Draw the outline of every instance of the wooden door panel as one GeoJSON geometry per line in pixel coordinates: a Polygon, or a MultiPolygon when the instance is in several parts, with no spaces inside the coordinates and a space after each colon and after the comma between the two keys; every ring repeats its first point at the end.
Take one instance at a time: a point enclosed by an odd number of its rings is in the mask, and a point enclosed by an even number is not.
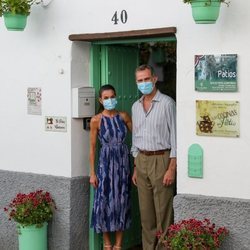
{"type": "MultiPolygon", "coordinates": [[[[99,49],[100,53],[100,59],[93,58],[93,70],[92,75],[94,75],[93,80],[94,87],[98,90],[103,84],[112,84],[116,90],[118,103],[117,110],[126,111],[131,115],[131,107],[135,100],[137,100],[139,95],[135,81],[135,69],[138,65],[139,53],[138,48],[130,46],[114,45],[98,45],[91,49],[96,52],[92,54],[97,57],[98,53],[95,51],[99,49]],[[100,79],[97,77],[100,76],[100,79]]],[[[123,243],[123,249],[127,249],[133,246],[135,246],[141,243],[141,227],[138,200],[137,190],[133,185],[131,193],[132,199],[131,201],[132,205],[132,224],[130,229],[125,232],[123,243]]],[[[99,250],[101,244],[102,238],[91,231],[90,248],[92,250],[99,250]]],[[[127,137],[126,143],[131,147],[131,134],[127,137]]],[[[94,193],[92,189],[90,201],[93,202],[93,197],[94,193]]],[[[92,204],[90,204],[90,212],[92,209],[92,204]]],[[[131,156],[131,167],[133,160],[131,156]]]]}

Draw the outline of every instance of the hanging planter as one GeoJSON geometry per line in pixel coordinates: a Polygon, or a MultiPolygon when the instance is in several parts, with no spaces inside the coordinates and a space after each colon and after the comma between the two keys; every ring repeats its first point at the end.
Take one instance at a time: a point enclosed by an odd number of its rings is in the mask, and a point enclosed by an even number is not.
{"type": "Polygon", "coordinates": [[[36,225],[27,226],[23,226],[19,225],[18,228],[18,234],[19,250],[47,250],[47,227],[48,223],[45,222],[41,227],[37,227],[36,225]]]}
{"type": "Polygon", "coordinates": [[[221,3],[230,4],[224,0],[183,0],[185,4],[186,3],[190,3],[192,8],[192,15],[195,22],[195,23],[200,24],[212,24],[216,22],[219,16],[220,9],[221,3]]]}
{"type": "Polygon", "coordinates": [[[7,30],[12,31],[23,31],[26,26],[27,21],[27,17],[26,15],[16,14],[9,13],[5,13],[3,14],[4,18],[5,25],[7,29],[7,30]]]}
{"type": "Polygon", "coordinates": [[[35,2],[38,0],[0,0],[0,16],[4,15],[4,20],[7,30],[14,31],[23,31],[26,26],[27,21],[27,17],[28,17],[30,13],[31,7],[34,3],[41,3],[39,2],[35,2]]]}
{"type": "Polygon", "coordinates": [[[192,14],[193,18],[197,24],[211,24],[216,22],[219,16],[220,8],[221,3],[218,1],[213,1],[213,0],[210,2],[206,0],[196,0],[198,1],[194,1],[191,3],[192,9],[192,14]]]}

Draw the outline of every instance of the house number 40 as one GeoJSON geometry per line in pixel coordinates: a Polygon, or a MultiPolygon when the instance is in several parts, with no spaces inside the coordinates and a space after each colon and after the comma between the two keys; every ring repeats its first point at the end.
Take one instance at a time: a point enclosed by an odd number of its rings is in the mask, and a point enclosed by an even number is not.
{"type": "Polygon", "coordinates": [[[126,10],[122,10],[119,14],[116,10],[111,20],[114,24],[115,25],[119,23],[121,21],[124,25],[127,21],[128,17],[127,11],[126,10]]]}

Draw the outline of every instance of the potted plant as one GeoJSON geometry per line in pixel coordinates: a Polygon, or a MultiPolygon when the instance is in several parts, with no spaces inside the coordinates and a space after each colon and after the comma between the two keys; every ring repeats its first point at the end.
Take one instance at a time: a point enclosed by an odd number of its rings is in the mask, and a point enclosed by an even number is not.
{"type": "Polygon", "coordinates": [[[2,11],[3,13],[2,8],[2,0],[0,0],[0,18],[2,15],[2,11]]]}
{"type": "Polygon", "coordinates": [[[14,199],[4,209],[8,216],[9,220],[13,220],[19,224],[17,226],[19,234],[19,250],[47,250],[47,227],[48,221],[52,218],[54,210],[56,209],[55,203],[51,196],[49,192],[46,192],[42,190],[36,190],[38,191],[27,193],[29,194],[18,193],[14,199]]]}
{"type": "Polygon", "coordinates": [[[229,2],[226,0],[183,0],[184,4],[185,3],[191,4],[192,8],[192,14],[193,18],[197,24],[210,24],[215,23],[218,18],[220,9],[221,3],[225,3],[228,7],[229,6],[229,2]]]}
{"type": "Polygon", "coordinates": [[[5,23],[6,28],[11,31],[23,31],[26,26],[27,21],[27,17],[28,17],[30,13],[31,7],[34,3],[41,3],[34,0],[0,0],[0,16],[2,16],[3,15],[5,23]]]}
{"type": "Polygon", "coordinates": [[[224,227],[216,228],[215,224],[211,223],[209,219],[199,220],[193,218],[188,220],[183,220],[177,223],[170,226],[167,230],[166,236],[161,232],[157,234],[159,241],[169,250],[197,250],[201,249],[206,250],[216,250],[220,247],[222,242],[229,233],[229,231],[224,227]]]}

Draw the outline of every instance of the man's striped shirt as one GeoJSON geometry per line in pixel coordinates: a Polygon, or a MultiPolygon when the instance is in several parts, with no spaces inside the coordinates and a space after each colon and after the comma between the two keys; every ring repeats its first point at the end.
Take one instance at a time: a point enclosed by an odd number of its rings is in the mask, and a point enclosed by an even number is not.
{"type": "Polygon", "coordinates": [[[131,152],[135,158],[139,150],[156,151],[158,150],[171,149],[170,153],[170,157],[176,157],[176,110],[175,101],[170,97],[161,93],[158,89],[152,101],[150,109],[146,113],[143,107],[143,96],[133,104],[132,109],[132,121],[133,125],[132,136],[132,145],[131,152]]]}

